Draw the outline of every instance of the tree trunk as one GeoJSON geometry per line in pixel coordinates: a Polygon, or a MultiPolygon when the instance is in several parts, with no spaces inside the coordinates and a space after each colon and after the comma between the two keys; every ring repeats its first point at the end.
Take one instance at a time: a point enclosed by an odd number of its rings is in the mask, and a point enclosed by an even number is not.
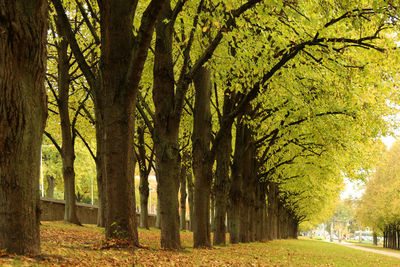
{"type": "MultiPolygon", "coordinates": [[[[101,0],[99,4],[101,24],[101,54],[100,67],[102,82],[95,97],[101,99],[102,107],[103,130],[102,130],[104,146],[103,156],[104,170],[103,176],[106,196],[106,239],[119,238],[126,239],[132,244],[137,244],[138,240],[135,210],[134,171],[134,149],[133,145],[134,131],[134,106],[137,89],[136,83],[129,88],[126,81],[131,71],[130,63],[134,43],[132,29],[132,24],[136,6],[134,2],[101,0]]],[[[140,70],[142,66],[140,64],[136,67],[140,70]]]]}
{"type": "Polygon", "coordinates": [[[47,112],[44,82],[46,67],[47,2],[42,0],[24,0],[8,1],[0,0],[0,30],[1,34],[0,41],[0,187],[0,250],[4,249],[9,253],[36,255],[40,253],[40,238],[39,234],[40,212],[39,187],[40,165],[40,150],[47,112]]]}
{"type": "MultiPolygon", "coordinates": [[[[65,38],[58,42],[57,51],[58,49],[58,92],[59,90],[58,106],[61,124],[62,145],[61,150],[63,169],[64,191],[65,206],[64,221],[80,225],[77,215],[75,188],[75,180],[74,163],[75,159],[74,142],[73,131],[69,115],[69,88],[70,82],[69,67],[68,44],[65,38]]],[[[59,26],[59,23],[55,23],[57,24],[58,33],[62,36],[62,32],[59,26]]]]}
{"type": "MultiPolygon", "coordinates": [[[[227,207],[229,188],[229,174],[231,161],[232,145],[232,123],[228,123],[218,130],[224,132],[216,149],[216,172],[214,184],[215,206],[215,218],[214,225],[215,223],[214,241],[213,239],[214,245],[226,245],[226,229],[227,207]]],[[[229,90],[225,90],[224,96],[223,113],[222,121],[224,121],[226,116],[228,116],[232,110],[234,103],[234,94],[229,90]]]]}
{"type": "Polygon", "coordinates": [[[215,195],[211,192],[213,192],[213,190],[211,187],[210,194],[210,202],[211,200],[210,207],[210,216],[211,228],[211,232],[215,232],[215,195]]]}
{"type": "Polygon", "coordinates": [[[149,172],[146,165],[146,155],[144,135],[145,133],[144,126],[140,124],[137,128],[138,142],[138,159],[140,175],[140,184],[139,188],[140,196],[140,222],[139,227],[149,229],[148,220],[148,207],[149,189],[149,185],[148,178],[149,172]]]}
{"type": "Polygon", "coordinates": [[[233,244],[239,243],[240,239],[240,208],[242,195],[243,171],[244,140],[244,127],[239,117],[237,124],[235,146],[235,150],[231,174],[231,184],[229,197],[230,199],[230,226],[229,230],[230,236],[230,243],[233,244]]]}
{"type": "Polygon", "coordinates": [[[289,238],[297,239],[298,237],[298,221],[295,216],[294,216],[292,212],[290,215],[289,226],[289,238]]]}
{"type": "Polygon", "coordinates": [[[149,229],[148,218],[148,207],[149,189],[148,176],[147,172],[142,172],[141,170],[140,175],[140,185],[139,189],[140,193],[140,223],[139,227],[142,228],[149,229]]]}
{"type": "Polygon", "coordinates": [[[161,228],[161,219],[160,206],[160,202],[157,196],[157,205],[156,220],[155,227],[159,229],[161,228]]]}
{"type": "MultiPolygon", "coordinates": [[[[252,175],[251,188],[246,189],[249,191],[250,206],[249,209],[249,217],[248,221],[249,227],[249,234],[248,232],[249,238],[249,242],[254,242],[256,238],[256,228],[257,218],[258,220],[256,213],[256,197],[257,185],[254,167],[253,165],[252,170],[253,168],[252,175]]],[[[255,154],[252,153],[252,157],[255,157],[255,154]]]]}
{"type": "Polygon", "coordinates": [[[54,198],[54,194],[55,184],[56,186],[55,182],[55,178],[51,175],[46,175],[47,182],[46,197],[49,198],[54,198]]]}
{"type": "Polygon", "coordinates": [[[177,249],[181,248],[179,226],[179,203],[178,199],[179,179],[180,164],[179,145],[178,139],[180,118],[174,115],[174,81],[172,49],[172,43],[173,25],[164,21],[170,17],[171,9],[169,4],[162,9],[161,16],[156,25],[156,36],[155,53],[153,75],[154,75],[153,92],[153,99],[155,108],[154,129],[154,142],[156,161],[156,167],[158,174],[158,198],[160,202],[161,226],[161,244],[162,248],[171,249],[177,249]]]}
{"type": "Polygon", "coordinates": [[[195,92],[195,98],[194,117],[192,139],[192,143],[193,171],[195,179],[194,184],[194,212],[195,220],[193,232],[194,234],[194,247],[211,247],[210,210],[210,198],[212,178],[212,161],[210,157],[211,131],[211,113],[210,109],[211,93],[211,76],[210,72],[206,67],[202,67],[194,78],[195,92]]]}
{"type": "Polygon", "coordinates": [[[194,188],[193,177],[192,173],[190,169],[188,169],[188,172],[186,177],[187,179],[188,196],[189,212],[190,221],[189,222],[189,230],[192,231],[193,231],[194,219],[195,221],[194,214],[194,188]]]}
{"type": "Polygon", "coordinates": [[[373,245],[377,246],[378,244],[378,240],[376,232],[373,232],[373,245]]]}
{"type": "Polygon", "coordinates": [[[186,200],[187,196],[186,189],[186,181],[187,171],[187,167],[184,161],[182,160],[181,166],[180,177],[180,229],[182,230],[186,230],[186,200]]]}
{"type": "Polygon", "coordinates": [[[252,138],[252,133],[247,125],[243,125],[243,133],[241,145],[242,147],[240,151],[242,151],[242,167],[240,171],[243,173],[241,174],[242,180],[241,185],[240,212],[240,217],[239,238],[240,242],[245,243],[250,242],[250,231],[251,227],[250,223],[251,215],[251,211],[253,207],[252,197],[251,195],[255,190],[253,181],[255,178],[253,174],[254,172],[254,164],[253,158],[255,151],[251,144],[252,138]]]}
{"type": "Polygon", "coordinates": [[[105,130],[104,132],[106,140],[105,144],[106,154],[105,163],[106,177],[105,181],[106,203],[106,238],[125,238],[134,243],[137,242],[136,228],[134,178],[134,170],[133,135],[133,111],[127,113],[128,108],[124,107],[124,103],[119,103],[107,108],[105,114],[105,130]]]}
{"type": "Polygon", "coordinates": [[[266,205],[265,196],[266,198],[265,191],[265,183],[260,183],[260,181],[257,185],[256,196],[255,215],[256,219],[255,228],[256,226],[255,235],[255,241],[261,241],[264,239],[265,235],[265,211],[266,205]]]}
{"type": "Polygon", "coordinates": [[[104,148],[103,135],[102,131],[104,127],[102,121],[103,121],[102,117],[100,113],[101,109],[100,106],[99,99],[95,99],[96,113],[96,171],[96,175],[98,194],[98,208],[97,227],[105,227],[106,217],[105,219],[106,213],[106,197],[104,175],[104,156],[105,158],[104,152],[104,148]]]}
{"type": "Polygon", "coordinates": [[[387,227],[385,227],[383,232],[383,236],[384,240],[383,241],[383,247],[386,248],[387,248],[387,227]]]}
{"type": "Polygon", "coordinates": [[[275,183],[271,182],[268,185],[268,190],[267,194],[268,198],[268,212],[267,219],[268,217],[267,227],[268,235],[267,233],[268,239],[269,240],[273,240],[278,238],[278,191],[277,186],[275,183]]]}
{"type": "Polygon", "coordinates": [[[232,148],[232,137],[231,130],[228,130],[226,136],[222,139],[218,149],[216,153],[216,160],[217,164],[216,169],[216,173],[214,185],[215,205],[215,217],[214,224],[215,226],[214,239],[213,241],[214,245],[226,245],[226,219],[227,207],[229,188],[229,178],[230,160],[232,148]]]}

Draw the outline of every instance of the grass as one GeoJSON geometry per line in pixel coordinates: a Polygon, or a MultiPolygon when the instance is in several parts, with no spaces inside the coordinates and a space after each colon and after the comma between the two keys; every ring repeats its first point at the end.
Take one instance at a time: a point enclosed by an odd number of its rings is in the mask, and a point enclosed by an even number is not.
{"type": "Polygon", "coordinates": [[[181,232],[181,239],[184,250],[171,252],[160,249],[160,231],[156,229],[146,230],[139,230],[140,241],[143,248],[136,249],[134,252],[128,249],[101,249],[101,243],[104,237],[103,229],[87,225],[80,227],[60,222],[43,222],[41,228],[42,256],[35,258],[21,257],[0,252],[0,266],[57,266],[61,265],[70,266],[129,266],[133,265],[138,266],[297,266],[400,266],[400,261],[394,258],[352,249],[325,242],[310,240],[277,240],[270,242],[260,242],[245,244],[229,245],[225,247],[217,247],[210,249],[192,249],[192,234],[188,232],[181,232]]]}

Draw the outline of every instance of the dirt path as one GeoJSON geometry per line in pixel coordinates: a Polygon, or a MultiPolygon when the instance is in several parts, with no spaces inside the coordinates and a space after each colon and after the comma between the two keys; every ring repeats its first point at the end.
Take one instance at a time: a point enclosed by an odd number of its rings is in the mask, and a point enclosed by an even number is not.
{"type": "Polygon", "coordinates": [[[387,251],[370,248],[369,248],[358,246],[357,245],[353,243],[349,243],[345,242],[337,243],[335,242],[336,244],[352,248],[365,251],[371,252],[388,256],[394,257],[400,259],[400,255],[399,253],[387,251]]]}

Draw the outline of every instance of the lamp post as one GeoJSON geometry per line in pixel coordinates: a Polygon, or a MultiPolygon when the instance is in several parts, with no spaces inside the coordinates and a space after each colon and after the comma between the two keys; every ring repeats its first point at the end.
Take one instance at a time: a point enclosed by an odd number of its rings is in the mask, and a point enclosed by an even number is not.
{"type": "Polygon", "coordinates": [[[92,206],[94,202],[93,201],[93,197],[94,199],[93,194],[93,190],[94,192],[93,187],[93,175],[91,170],[91,204],[92,206]]]}
{"type": "Polygon", "coordinates": [[[151,211],[151,192],[152,190],[150,184],[149,185],[149,214],[151,211]]]}
{"type": "Polygon", "coordinates": [[[41,193],[41,197],[44,197],[44,185],[43,168],[42,151],[42,146],[40,149],[40,171],[41,187],[40,185],[41,193]]]}
{"type": "Polygon", "coordinates": [[[154,213],[154,209],[152,209],[151,198],[152,200],[151,196],[151,192],[153,192],[154,188],[151,188],[151,184],[149,182],[149,213],[155,214],[154,213]]]}

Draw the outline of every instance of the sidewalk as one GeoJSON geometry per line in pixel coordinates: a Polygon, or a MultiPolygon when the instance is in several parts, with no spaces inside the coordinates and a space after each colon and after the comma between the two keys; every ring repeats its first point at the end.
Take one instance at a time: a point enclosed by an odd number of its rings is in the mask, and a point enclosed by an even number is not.
{"type": "Polygon", "coordinates": [[[400,253],[393,252],[369,248],[358,246],[357,245],[353,243],[341,242],[333,242],[336,244],[348,247],[355,249],[366,251],[370,252],[384,255],[394,257],[400,259],[400,253]]]}

